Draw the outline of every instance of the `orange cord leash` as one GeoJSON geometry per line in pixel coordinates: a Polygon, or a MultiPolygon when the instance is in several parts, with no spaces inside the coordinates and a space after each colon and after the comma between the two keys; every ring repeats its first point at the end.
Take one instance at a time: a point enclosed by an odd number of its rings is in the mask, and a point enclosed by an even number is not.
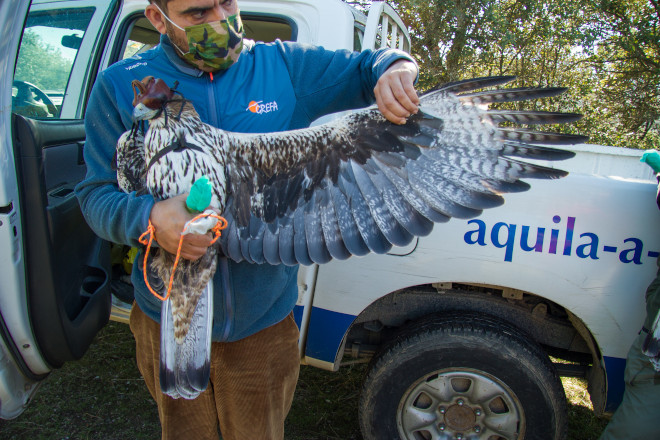
{"type": "Polygon", "coordinates": [[[143,275],[145,283],[149,290],[154,296],[163,301],[167,300],[170,295],[173,283],[174,275],[180,259],[181,250],[185,233],[189,225],[193,222],[201,218],[213,217],[218,220],[217,224],[210,230],[215,234],[211,244],[215,243],[221,235],[221,231],[227,227],[228,223],[223,217],[213,213],[201,213],[188,222],[181,233],[177,251],[170,278],[166,295],[164,297],[160,295],[151,287],[147,277],[147,261],[154,238],[155,234],[155,229],[150,220],[147,229],[138,239],[141,244],[146,245],[146,249],[144,253],[143,270],[143,275]]]}

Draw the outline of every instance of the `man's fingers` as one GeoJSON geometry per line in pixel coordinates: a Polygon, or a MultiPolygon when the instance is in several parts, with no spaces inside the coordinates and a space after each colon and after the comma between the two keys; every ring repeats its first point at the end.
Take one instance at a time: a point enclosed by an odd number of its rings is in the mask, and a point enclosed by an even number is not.
{"type": "Polygon", "coordinates": [[[184,243],[192,247],[200,247],[207,248],[212,244],[213,238],[210,232],[206,234],[187,234],[184,238],[184,243]]]}
{"type": "MultiPolygon", "coordinates": [[[[170,253],[176,254],[179,246],[179,242],[186,222],[193,218],[193,215],[188,212],[185,206],[186,193],[172,198],[157,202],[152,209],[150,218],[155,229],[155,239],[161,247],[170,253]]],[[[181,247],[181,256],[186,259],[195,260],[201,257],[211,243],[213,238],[210,234],[187,234],[184,237],[181,247]]]]}
{"type": "Polygon", "coordinates": [[[402,124],[405,123],[407,117],[409,117],[411,113],[396,100],[391,90],[387,88],[383,89],[376,89],[376,100],[379,109],[385,118],[391,122],[398,124],[402,124]]]}
{"type": "Polygon", "coordinates": [[[378,107],[384,117],[393,122],[399,124],[403,124],[408,117],[418,111],[419,99],[414,87],[414,82],[417,70],[414,64],[405,60],[400,60],[391,65],[385,73],[380,78],[374,90],[378,107]]]}
{"type": "Polygon", "coordinates": [[[181,257],[190,260],[196,260],[202,257],[207,252],[207,248],[211,245],[212,241],[210,234],[189,234],[184,236],[181,248],[181,257]]]}
{"type": "Polygon", "coordinates": [[[391,89],[394,96],[399,104],[408,111],[409,114],[415,114],[418,110],[419,99],[418,98],[412,82],[407,76],[399,75],[391,84],[391,89]]]}
{"type": "Polygon", "coordinates": [[[378,107],[382,114],[390,121],[399,124],[403,124],[410,115],[414,114],[418,111],[418,107],[410,98],[399,82],[399,87],[392,87],[380,88],[376,93],[376,98],[378,107]]]}

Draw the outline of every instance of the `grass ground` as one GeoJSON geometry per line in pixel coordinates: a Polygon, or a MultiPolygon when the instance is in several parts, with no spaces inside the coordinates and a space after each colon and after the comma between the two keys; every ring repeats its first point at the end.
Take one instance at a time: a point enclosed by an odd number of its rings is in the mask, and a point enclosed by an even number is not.
{"type": "MultiPolygon", "coordinates": [[[[112,322],[98,336],[96,342],[79,362],[69,363],[49,376],[24,414],[12,421],[0,421],[0,438],[22,440],[97,440],[156,439],[161,436],[156,408],[143,383],[134,361],[134,343],[127,325],[112,322]]],[[[303,366],[293,406],[287,421],[286,440],[361,440],[357,418],[357,406],[360,383],[365,370],[363,365],[342,368],[337,374],[303,366]]],[[[577,379],[564,379],[564,385],[569,403],[569,440],[596,440],[607,422],[594,416],[584,382],[577,379]]]]}

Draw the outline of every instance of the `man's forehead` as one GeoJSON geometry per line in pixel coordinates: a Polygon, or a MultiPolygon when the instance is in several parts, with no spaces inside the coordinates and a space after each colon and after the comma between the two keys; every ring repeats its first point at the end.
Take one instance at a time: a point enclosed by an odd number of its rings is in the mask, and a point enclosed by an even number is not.
{"type": "Polygon", "coordinates": [[[168,10],[178,13],[196,12],[196,11],[214,8],[219,5],[223,6],[226,2],[228,6],[232,6],[237,3],[237,1],[227,2],[225,0],[169,0],[167,4],[168,10]]]}

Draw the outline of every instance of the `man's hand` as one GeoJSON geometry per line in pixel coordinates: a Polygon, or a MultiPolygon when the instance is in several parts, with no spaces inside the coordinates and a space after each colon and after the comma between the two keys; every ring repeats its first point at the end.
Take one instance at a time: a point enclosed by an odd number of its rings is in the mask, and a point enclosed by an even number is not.
{"type": "Polygon", "coordinates": [[[393,63],[379,79],[374,91],[378,107],[385,118],[394,123],[399,124],[404,124],[410,115],[417,113],[419,101],[414,85],[415,80],[418,72],[416,65],[410,61],[401,59],[393,63]]]}
{"type": "MultiPolygon", "coordinates": [[[[150,219],[152,224],[155,229],[155,238],[159,245],[169,253],[176,254],[178,247],[181,234],[186,223],[194,217],[186,208],[186,199],[188,195],[187,193],[155,203],[150,214],[150,219]]],[[[196,260],[200,258],[205,254],[213,239],[212,234],[208,233],[203,235],[199,234],[185,234],[181,249],[181,257],[190,260],[196,260]]]]}

